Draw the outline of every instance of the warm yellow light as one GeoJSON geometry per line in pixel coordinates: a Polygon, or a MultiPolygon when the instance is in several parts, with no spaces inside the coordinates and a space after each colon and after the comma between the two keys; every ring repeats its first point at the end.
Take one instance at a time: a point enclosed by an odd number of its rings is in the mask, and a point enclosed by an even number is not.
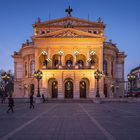
{"type": "Polygon", "coordinates": [[[76,56],[80,54],[79,53],[78,51],[74,51],[74,55],[76,56]]]}
{"type": "Polygon", "coordinates": [[[48,63],[49,62],[52,60],[49,58],[46,59],[48,63]]]}
{"type": "Polygon", "coordinates": [[[63,51],[60,50],[58,53],[61,57],[64,53],[63,52],[63,51]]]}
{"type": "Polygon", "coordinates": [[[47,55],[47,52],[46,51],[42,51],[43,56],[44,55],[47,55]]]}
{"type": "Polygon", "coordinates": [[[96,52],[92,51],[91,50],[90,55],[94,55],[95,53],[96,52]]]}

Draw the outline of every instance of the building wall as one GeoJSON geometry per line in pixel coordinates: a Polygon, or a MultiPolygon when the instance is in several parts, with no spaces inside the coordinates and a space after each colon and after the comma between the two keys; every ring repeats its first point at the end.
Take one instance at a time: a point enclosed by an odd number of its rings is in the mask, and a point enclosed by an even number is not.
{"type": "Polygon", "coordinates": [[[124,58],[126,57],[124,53],[120,53],[117,47],[111,42],[105,43],[106,38],[103,36],[105,26],[102,21],[96,22],[91,22],[83,20],[77,19],[72,17],[70,18],[65,18],[61,20],[56,21],[52,21],[44,23],[38,23],[33,25],[35,33],[32,38],[32,42],[27,41],[25,44],[23,44],[19,52],[15,52],[13,56],[14,60],[15,78],[14,95],[18,97],[29,97],[32,91],[33,84],[35,96],[37,93],[37,81],[34,77],[32,72],[31,62],[34,61],[34,70],[40,69],[43,73],[43,75],[40,86],[41,90],[41,94],[44,93],[46,97],[51,98],[51,88],[49,84],[56,80],[58,84],[58,98],[64,98],[65,92],[65,82],[68,77],[73,83],[73,92],[74,98],[80,98],[80,88],[79,84],[81,80],[85,82],[87,86],[86,93],[88,98],[94,98],[96,94],[97,83],[94,77],[94,72],[98,69],[103,72],[104,59],[107,63],[107,74],[104,74],[102,78],[99,82],[99,88],[101,97],[105,97],[105,88],[107,92],[107,97],[111,98],[116,97],[123,96],[124,86],[123,82],[124,80],[124,58]],[[60,56],[57,55],[59,51],[65,52],[61,58],[62,62],[62,67],[54,67],[52,62],[55,55],[59,56],[58,57],[58,63],[60,63],[60,56]],[[80,70],[76,65],[76,58],[74,54],[75,50],[79,52],[77,59],[82,59],[84,63],[84,67],[80,70]],[[66,60],[68,55],[71,55],[73,63],[72,69],[66,69],[66,60]],[[94,63],[93,66],[89,66],[88,60],[91,52],[95,53],[92,57],[94,63]],[[67,22],[71,21],[71,23],[74,28],[65,28],[64,26],[67,22]],[[51,61],[47,65],[44,69],[44,62],[49,57],[51,61]],[[47,52],[47,57],[42,54],[43,51],[47,52]],[[86,27],[90,25],[90,29],[86,27]],[[49,33],[47,32],[49,29],[49,33]]]}

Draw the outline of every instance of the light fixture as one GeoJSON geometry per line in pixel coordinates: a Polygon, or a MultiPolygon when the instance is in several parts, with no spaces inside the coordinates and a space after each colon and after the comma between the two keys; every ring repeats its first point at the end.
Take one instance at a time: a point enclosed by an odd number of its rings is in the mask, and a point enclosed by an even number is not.
{"type": "Polygon", "coordinates": [[[91,51],[90,54],[92,56],[96,53],[93,51],[91,51]]]}
{"type": "Polygon", "coordinates": [[[45,55],[49,54],[45,51],[42,51],[43,56],[44,55],[45,55]]]}
{"type": "Polygon", "coordinates": [[[74,55],[76,56],[80,54],[79,53],[78,51],[74,51],[74,55]]]}

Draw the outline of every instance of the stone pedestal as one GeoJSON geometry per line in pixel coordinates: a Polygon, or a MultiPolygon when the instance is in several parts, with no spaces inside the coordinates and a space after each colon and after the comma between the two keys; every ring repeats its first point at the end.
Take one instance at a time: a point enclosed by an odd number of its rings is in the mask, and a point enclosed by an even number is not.
{"type": "Polygon", "coordinates": [[[59,65],[59,69],[62,69],[62,67],[63,66],[59,65]]]}
{"type": "Polygon", "coordinates": [[[78,65],[75,65],[75,69],[78,69],[78,65]]]}
{"type": "Polygon", "coordinates": [[[92,64],[91,69],[94,69],[96,67],[93,65],[92,64]]]}

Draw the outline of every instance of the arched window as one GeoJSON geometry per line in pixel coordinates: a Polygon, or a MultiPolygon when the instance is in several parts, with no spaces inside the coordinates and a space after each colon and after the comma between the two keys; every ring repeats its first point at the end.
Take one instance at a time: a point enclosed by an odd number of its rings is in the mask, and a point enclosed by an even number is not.
{"type": "Polygon", "coordinates": [[[25,62],[25,75],[26,77],[28,73],[28,69],[27,62],[25,62]]]}
{"type": "Polygon", "coordinates": [[[34,74],[35,68],[35,61],[33,59],[30,64],[30,75],[32,76],[34,74]]]}
{"type": "Polygon", "coordinates": [[[83,60],[78,60],[77,63],[79,68],[83,68],[84,64],[83,60]]]}
{"type": "Polygon", "coordinates": [[[58,54],[54,54],[56,55],[53,55],[52,60],[52,66],[55,68],[57,68],[59,64],[59,58],[58,54]]]}
{"type": "Polygon", "coordinates": [[[103,70],[105,75],[108,75],[107,68],[107,62],[108,61],[104,60],[103,65],[103,70]]]}

